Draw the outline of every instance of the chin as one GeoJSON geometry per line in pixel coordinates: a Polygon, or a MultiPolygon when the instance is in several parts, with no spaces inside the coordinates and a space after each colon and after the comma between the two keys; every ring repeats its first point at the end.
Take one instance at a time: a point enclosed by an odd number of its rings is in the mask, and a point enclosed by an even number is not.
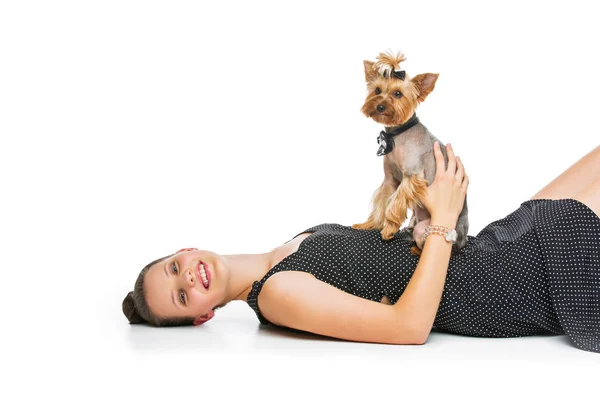
{"type": "Polygon", "coordinates": [[[373,117],[373,120],[385,126],[392,126],[397,125],[392,117],[383,115],[377,115],[373,117]]]}

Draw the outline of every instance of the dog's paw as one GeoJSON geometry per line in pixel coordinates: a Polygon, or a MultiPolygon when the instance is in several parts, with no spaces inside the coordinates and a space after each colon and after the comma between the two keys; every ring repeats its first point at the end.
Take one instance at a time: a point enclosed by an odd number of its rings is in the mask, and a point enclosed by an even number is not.
{"type": "Polygon", "coordinates": [[[375,225],[375,224],[369,221],[366,222],[357,224],[353,224],[351,227],[354,229],[361,230],[371,230],[378,229],[375,225]]]}
{"type": "Polygon", "coordinates": [[[391,240],[395,235],[398,231],[398,228],[388,225],[386,225],[381,231],[381,235],[383,240],[391,240]]]}
{"type": "Polygon", "coordinates": [[[415,243],[410,249],[411,254],[415,255],[416,256],[421,256],[422,252],[421,248],[419,248],[415,243]]]}

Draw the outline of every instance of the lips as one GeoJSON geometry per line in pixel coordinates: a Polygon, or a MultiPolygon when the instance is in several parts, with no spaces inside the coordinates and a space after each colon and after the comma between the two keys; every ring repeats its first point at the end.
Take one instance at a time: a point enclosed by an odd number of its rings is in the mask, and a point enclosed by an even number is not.
{"type": "Polygon", "coordinates": [[[196,272],[198,278],[202,284],[206,289],[208,289],[210,285],[211,277],[210,272],[207,265],[201,261],[199,261],[197,265],[196,272]]]}

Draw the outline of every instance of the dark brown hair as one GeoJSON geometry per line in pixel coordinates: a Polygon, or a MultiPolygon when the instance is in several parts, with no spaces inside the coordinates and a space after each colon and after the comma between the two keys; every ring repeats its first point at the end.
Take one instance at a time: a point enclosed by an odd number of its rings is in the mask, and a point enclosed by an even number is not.
{"type": "Polygon", "coordinates": [[[144,279],[145,275],[150,268],[156,264],[172,256],[170,255],[156,260],[150,263],[141,270],[136,280],[133,291],[129,292],[123,301],[122,306],[123,312],[131,324],[147,323],[153,326],[161,327],[165,326],[193,325],[194,318],[190,317],[160,318],[153,314],[146,301],[144,291],[144,279]]]}

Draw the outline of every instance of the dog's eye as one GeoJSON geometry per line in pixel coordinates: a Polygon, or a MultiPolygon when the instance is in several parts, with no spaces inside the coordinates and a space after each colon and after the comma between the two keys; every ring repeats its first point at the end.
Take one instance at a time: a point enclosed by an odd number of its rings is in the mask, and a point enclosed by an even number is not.
{"type": "Polygon", "coordinates": [[[377,95],[381,94],[381,90],[378,86],[375,90],[375,92],[377,95]]]}
{"type": "Polygon", "coordinates": [[[400,98],[402,95],[402,94],[399,90],[395,92],[394,95],[396,98],[400,98]]]}

